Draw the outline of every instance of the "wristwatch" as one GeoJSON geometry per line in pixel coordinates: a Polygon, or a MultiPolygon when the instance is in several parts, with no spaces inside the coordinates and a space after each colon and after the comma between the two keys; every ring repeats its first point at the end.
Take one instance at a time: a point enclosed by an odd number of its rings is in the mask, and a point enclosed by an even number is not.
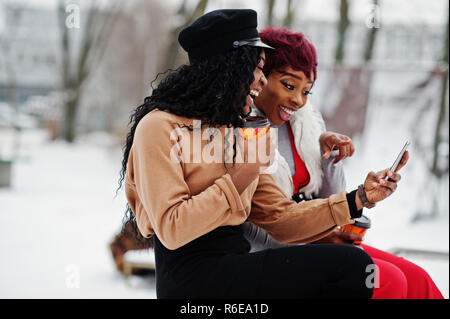
{"type": "Polygon", "coordinates": [[[376,204],[369,201],[368,201],[364,188],[364,187],[362,184],[358,186],[358,188],[357,193],[364,207],[369,208],[369,209],[375,207],[376,204]]]}

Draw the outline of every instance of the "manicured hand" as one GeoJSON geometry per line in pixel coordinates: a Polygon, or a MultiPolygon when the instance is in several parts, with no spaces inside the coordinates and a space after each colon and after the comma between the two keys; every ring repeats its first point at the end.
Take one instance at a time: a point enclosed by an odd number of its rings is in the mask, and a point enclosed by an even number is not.
{"type": "Polygon", "coordinates": [[[323,158],[328,159],[331,155],[332,150],[338,150],[339,152],[338,157],[337,155],[333,161],[333,165],[337,163],[344,158],[352,156],[354,152],[354,146],[351,140],[348,136],[332,132],[327,131],[327,132],[322,133],[319,139],[321,149],[323,153],[323,158]]]}
{"type": "Polygon", "coordinates": [[[409,153],[406,151],[401,160],[395,172],[393,172],[388,169],[383,170],[376,173],[372,172],[369,173],[364,183],[365,190],[368,201],[375,203],[380,201],[386,198],[392,194],[396,190],[398,181],[399,183],[401,176],[397,172],[404,166],[405,166],[409,158],[409,153]],[[386,176],[389,179],[385,180],[386,176]]]}

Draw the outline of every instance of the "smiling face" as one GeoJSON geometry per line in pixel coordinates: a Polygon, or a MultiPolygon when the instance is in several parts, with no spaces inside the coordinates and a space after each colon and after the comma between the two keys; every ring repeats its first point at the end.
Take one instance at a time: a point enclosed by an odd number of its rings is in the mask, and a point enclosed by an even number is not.
{"type": "Polygon", "coordinates": [[[255,99],[255,104],[269,119],[274,125],[281,125],[288,121],[294,113],[306,104],[308,96],[314,83],[314,73],[308,79],[303,71],[296,71],[290,67],[286,67],[281,70],[271,72],[267,79],[268,83],[264,88],[264,89],[255,99]]]}
{"type": "Polygon", "coordinates": [[[245,114],[249,113],[250,109],[250,108],[253,104],[255,99],[260,95],[263,89],[267,84],[267,80],[264,75],[263,70],[264,65],[265,61],[265,53],[263,50],[260,55],[260,60],[254,72],[254,80],[251,85],[250,88],[250,93],[251,94],[247,95],[246,101],[246,105],[244,107],[244,114],[245,114]]]}

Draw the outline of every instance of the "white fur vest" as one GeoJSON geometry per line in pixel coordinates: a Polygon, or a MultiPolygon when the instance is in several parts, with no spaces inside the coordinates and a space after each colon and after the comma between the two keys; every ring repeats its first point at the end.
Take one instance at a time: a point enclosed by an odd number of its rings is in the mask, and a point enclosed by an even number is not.
{"type": "MultiPolygon", "coordinates": [[[[317,195],[322,185],[323,177],[323,173],[321,164],[322,158],[320,147],[319,138],[326,128],[321,114],[312,107],[309,102],[299,110],[294,113],[289,121],[292,129],[296,150],[304,162],[310,176],[310,182],[299,190],[309,197],[313,194],[317,195]]],[[[276,183],[290,199],[293,194],[294,190],[293,182],[289,166],[287,162],[277,149],[275,159],[275,163],[270,171],[276,183]]],[[[262,115],[262,112],[253,105],[252,115],[262,115]]]]}

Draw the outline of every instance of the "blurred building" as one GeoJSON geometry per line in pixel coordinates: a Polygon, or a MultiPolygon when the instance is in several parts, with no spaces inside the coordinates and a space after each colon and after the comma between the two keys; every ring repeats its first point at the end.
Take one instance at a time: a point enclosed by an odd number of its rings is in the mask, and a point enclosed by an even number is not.
{"type": "MultiPolygon", "coordinates": [[[[60,37],[57,26],[58,18],[56,10],[46,7],[28,6],[22,3],[7,2],[0,5],[0,100],[8,100],[8,88],[17,87],[17,94],[20,101],[24,101],[28,96],[38,94],[45,94],[58,88],[60,80],[60,72],[58,66],[58,62],[60,54],[60,37]]],[[[444,30],[443,26],[410,24],[404,25],[384,24],[378,31],[374,57],[374,61],[401,62],[422,62],[426,63],[438,61],[442,53],[444,30]]],[[[292,28],[296,30],[300,30],[309,36],[318,50],[320,62],[324,64],[333,63],[337,29],[334,21],[305,20],[292,28]]],[[[345,63],[350,64],[361,64],[364,48],[369,30],[363,23],[351,25],[348,31],[345,52],[345,63]]]]}
{"type": "MultiPolygon", "coordinates": [[[[426,66],[435,63],[441,59],[443,50],[443,41],[445,33],[445,26],[441,25],[387,24],[377,30],[376,42],[374,48],[374,53],[372,60],[376,63],[412,63],[419,65],[426,66]]],[[[305,21],[294,27],[293,30],[300,30],[310,38],[314,44],[318,52],[320,63],[329,64],[333,64],[337,35],[336,23],[331,21],[305,21]]],[[[355,23],[350,25],[347,34],[345,50],[345,64],[352,65],[360,65],[363,61],[364,51],[370,29],[361,23],[355,23]]]]}
{"type": "Polygon", "coordinates": [[[44,95],[58,88],[60,80],[58,64],[60,41],[57,25],[57,12],[50,8],[29,6],[22,4],[0,2],[0,101],[16,100],[23,103],[30,95],[44,95]]]}

